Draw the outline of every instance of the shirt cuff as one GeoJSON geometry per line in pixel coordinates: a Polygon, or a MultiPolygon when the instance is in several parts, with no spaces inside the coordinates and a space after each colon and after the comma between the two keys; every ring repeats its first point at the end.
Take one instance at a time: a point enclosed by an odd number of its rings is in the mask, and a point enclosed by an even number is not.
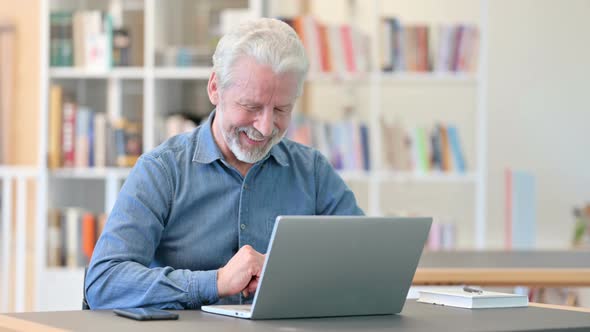
{"type": "Polygon", "coordinates": [[[217,270],[212,270],[210,271],[196,271],[192,272],[191,276],[190,285],[190,295],[194,303],[198,305],[207,305],[215,303],[219,300],[217,285],[217,270]]]}

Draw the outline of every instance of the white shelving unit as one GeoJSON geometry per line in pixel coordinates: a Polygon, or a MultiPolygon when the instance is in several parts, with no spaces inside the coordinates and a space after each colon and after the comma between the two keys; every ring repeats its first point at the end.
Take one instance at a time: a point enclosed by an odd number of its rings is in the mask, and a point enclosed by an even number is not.
{"type": "MultiPolygon", "coordinates": [[[[172,6],[179,1],[163,2],[152,0],[117,0],[103,1],[41,0],[41,78],[41,94],[40,117],[41,121],[40,166],[36,169],[39,186],[37,221],[36,277],[35,294],[35,310],[79,309],[81,302],[83,269],[47,268],[45,255],[47,227],[47,212],[51,205],[51,195],[67,194],[55,192],[55,181],[85,181],[91,184],[90,188],[100,187],[104,209],[107,213],[112,208],[121,184],[131,169],[125,168],[101,168],[49,170],[44,163],[48,149],[46,139],[48,135],[48,94],[50,82],[79,82],[83,89],[87,81],[98,81],[105,85],[105,111],[121,115],[123,86],[130,83],[141,84],[143,121],[143,151],[149,151],[159,143],[155,129],[159,112],[159,87],[170,82],[205,81],[209,78],[211,66],[182,68],[158,66],[155,61],[155,51],[162,38],[161,33],[156,30],[156,22],[161,14],[160,6],[172,6]],[[48,63],[49,53],[49,13],[58,9],[85,9],[87,5],[99,3],[98,7],[108,10],[114,2],[131,8],[143,10],[144,29],[143,66],[119,68],[103,71],[92,71],[80,68],[50,68],[48,63]]],[[[342,177],[347,181],[367,183],[368,189],[369,215],[382,215],[380,204],[382,186],[421,183],[450,185],[459,184],[474,185],[476,189],[475,230],[476,248],[485,247],[486,137],[485,95],[486,65],[487,0],[480,0],[482,10],[480,28],[481,35],[480,68],[477,75],[459,74],[382,73],[375,69],[366,74],[338,77],[333,75],[311,74],[307,81],[326,85],[341,82],[349,84],[362,84],[369,87],[369,125],[371,129],[372,155],[371,165],[381,165],[381,135],[379,123],[382,110],[382,86],[390,84],[417,84],[428,83],[475,85],[477,92],[477,168],[466,174],[395,172],[379,169],[368,172],[341,172],[342,177]]],[[[243,0],[256,16],[262,16],[268,8],[264,0],[243,0]]],[[[378,49],[378,30],[379,14],[375,11],[372,41],[372,50],[378,49]]],[[[379,0],[374,0],[374,8],[379,8],[379,0]]]]}
{"type": "Polygon", "coordinates": [[[63,67],[65,68],[53,68],[49,69],[49,74],[51,79],[143,79],[145,76],[145,70],[140,67],[118,68],[106,71],[88,70],[81,68],[77,68],[73,67],[69,68],[63,67]]]}
{"type": "MultiPolygon", "coordinates": [[[[486,109],[487,55],[487,30],[488,0],[480,0],[474,4],[479,7],[479,20],[478,25],[480,34],[478,71],[474,73],[430,72],[426,73],[414,72],[382,72],[374,60],[371,72],[346,75],[319,73],[309,73],[308,83],[323,85],[350,85],[348,92],[352,92],[359,85],[368,86],[368,122],[370,130],[371,151],[371,164],[373,169],[369,171],[344,171],[340,173],[344,180],[350,183],[360,182],[367,185],[368,206],[366,212],[371,215],[383,215],[382,201],[384,187],[391,186],[444,184],[449,186],[460,185],[473,185],[474,198],[474,212],[472,216],[473,232],[470,238],[474,239],[473,246],[478,249],[485,249],[486,188],[487,122],[486,109]],[[475,102],[473,106],[474,122],[470,124],[475,130],[475,135],[466,138],[475,141],[475,159],[467,173],[458,173],[436,172],[429,173],[392,171],[383,168],[383,142],[380,122],[385,110],[384,93],[386,86],[406,87],[424,85],[446,87],[464,87],[475,90],[475,102]]],[[[372,53],[379,49],[380,20],[382,16],[390,16],[398,13],[383,13],[381,9],[383,4],[406,3],[405,7],[411,7],[415,1],[396,0],[389,2],[385,0],[375,0],[370,2],[352,1],[335,1],[340,5],[349,6],[348,15],[342,15],[346,10],[334,9],[333,11],[340,14],[340,18],[333,18],[339,14],[327,13],[332,24],[347,16],[344,21],[360,27],[358,16],[353,12],[362,6],[369,9],[371,48],[372,53]]],[[[414,7],[441,6],[437,1],[419,0],[414,7]]],[[[411,21],[430,24],[441,23],[424,21],[422,17],[412,17],[411,21]]],[[[288,7],[288,14],[278,13],[287,16],[297,11],[293,6],[288,7]]],[[[317,7],[325,10],[329,5],[312,3],[317,7]]],[[[456,18],[453,23],[465,23],[456,18]]],[[[403,21],[407,18],[400,14],[399,18],[403,21]]],[[[431,118],[436,120],[436,115],[432,113],[431,118]]],[[[305,7],[311,7],[310,2],[305,7]]]]}
{"type": "MultiPolygon", "coordinates": [[[[46,264],[46,253],[47,213],[48,209],[64,206],[52,206],[53,196],[60,196],[58,201],[66,201],[76,195],[63,189],[73,185],[76,189],[83,185],[85,191],[96,191],[100,194],[92,193],[100,201],[97,205],[104,206],[102,210],[108,212],[113,206],[122,183],[129,173],[131,168],[108,167],[104,168],[74,168],[48,169],[44,162],[48,151],[46,140],[48,136],[48,94],[50,83],[55,82],[76,85],[76,92],[86,98],[91,87],[98,86],[105,91],[104,109],[96,109],[112,114],[120,114],[125,111],[122,107],[125,85],[131,85],[136,89],[140,87],[142,96],[143,140],[143,151],[149,151],[160,143],[155,127],[162,110],[158,108],[158,87],[175,82],[207,81],[211,72],[211,66],[193,67],[167,67],[158,65],[155,60],[157,47],[164,42],[162,32],[156,29],[159,20],[167,19],[161,6],[192,5],[197,3],[190,0],[178,0],[162,2],[154,0],[111,0],[107,1],[89,0],[84,1],[62,0],[41,0],[41,48],[43,52],[41,63],[42,73],[40,116],[42,129],[40,147],[40,158],[43,162],[36,171],[40,182],[37,222],[37,236],[36,265],[35,310],[56,310],[79,309],[81,305],[83,268],[48,268],[46,264]],[[143,65],[132,67],[117,67],[106,70],[91,70],[75,67],[65,67],[57,68],[49,67],[49,15],[54,10],[73,10],[96,9],[109,12],[113,9],[143,11],[143,65]]],[[[234,7],[239,4],[251,11],[254,16],[262,16],[263,6],[262,0],[227,0],[228,5],[234,7]]],[[[13,170],[0,168],[0,175],[13,170]]],[[[219,2],[211,0],[208,2],[217,6],[219,2]]]]}
{"type": "Polygon", "coordinates": [[[211,73],[212,69],[211,67],[196,67],[192,68],[161,68],[155,69],[154,74],[155,79],[168,79],[187,80],[185,79],[194,80],[196,79],[201,80],[208,80],[211,73]]]}
{"type": "Polygon", "coordinates": [[[9,303],[9,295],[14,295],[14,311],[25,311],[25,298],[28,294],[28,288],[26,283],[27,269],[27,247],[32,246],[27,240],[27,220],[28,216],[27,201],[28,194],[27,185],[29,181],[38,182],[40,174],[38,167],[12,166],[0,166],[0,209],[1,213],[0,218],[0,254],[0,294],[4,295],[0,299],[0,312],[6,312],[10,310],[9,303]],[[11,278],[14,286],[10,287],[11,278]],[[14,225],[11,220],[16,221],[14,225]]]}

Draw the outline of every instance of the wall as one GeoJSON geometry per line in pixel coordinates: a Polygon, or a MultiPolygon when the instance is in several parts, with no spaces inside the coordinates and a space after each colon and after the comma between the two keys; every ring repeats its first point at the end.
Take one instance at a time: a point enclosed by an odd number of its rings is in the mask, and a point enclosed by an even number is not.
{"type": "Polygon", "coordinates": [[[572,207],[590,201],[590,156],[585,150],[585,144],[590,140],[590,101],[587,96],[590,77],[590,45],[584,39],[585,32],[590,31],[590,0],[522,0],[518,1],[496,0],[490,1],[489,80],[489,127],[488,244],[492,246],[503,246],[503,170],[507,166],[532,172],[536,176],[537,194],[537,245],[543,248],[568,248],[573,234],[572,207]]]}

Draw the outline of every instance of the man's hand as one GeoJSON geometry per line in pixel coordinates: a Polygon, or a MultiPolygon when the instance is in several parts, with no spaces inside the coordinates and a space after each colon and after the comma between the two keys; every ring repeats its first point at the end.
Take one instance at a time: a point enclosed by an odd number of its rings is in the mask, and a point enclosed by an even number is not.
{"type": "Polygon", "coordinates": [[[262,271],[265,255],[259,253],[253,249],[249,244],[241,248],[230,260],[226,265],[218,270],[217,283],[219,297],[223,297],[231,295],[237,294],[243,291],[243,295],[247,297],[251,293],[255,292],[258,285],[258,279],[262,271]]]}

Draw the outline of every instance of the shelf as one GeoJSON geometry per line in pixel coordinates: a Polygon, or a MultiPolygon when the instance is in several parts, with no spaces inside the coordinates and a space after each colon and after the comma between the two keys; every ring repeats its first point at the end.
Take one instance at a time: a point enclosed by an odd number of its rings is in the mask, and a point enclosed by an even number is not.
{"type": "Polygon", "coordinates": [[[477,74],[473,73],[434,72],[392,72],[350,73],[321,73],[309,73],[306,79],[306,83],[341,83],[339,82],[363,83],[380,80],[383,83],[442,83],[475,84],[479,81],[477,74]]]}
{"type": "Polygon", "coordinates": [[[154,77],[157,79],[170,79],[193,80],[208,80],[212,70],[212,67],[205,66],[201,67],[163,67],[154,69],[154,77]]]}
{"type": "Polygon", "coordinates": [[[141,67],[127,67],[115,68],[108,70],[95,70],[73,67],[64,67],[60,68],[50,68],[49,74],[51,79],[106,79],[110,78],[127,79],[143,79],[145,75],[145,69],[141,67]]]}
{"type": "Polygon", "coordinates": [[[24,177],[33,177],[39,174],[39,169],[33,166],[10,166],[4,165],[0,167],[0,178],[24,177]]]}
{"type": "Polygon", "coordinates": [[[478,82],[478,78],[476,73],[464,73],[442,72],[387,72],[385,73],[375,73],[381,77],[382,82],[387,83],[405,82],[409,83],[413,82],[420,83],[426,83],[430,82],[437,83],[461,83],[474,84],[478,82]]]}
{"type": "Polygon", "coordinates": [[[337,171],[344,181],[368,181],[369,179],[374,178],[380,182],[409,182],[432,183],[475,183],[477,180],[477,173],[474,172],[462,173],[447,172],[449,173],[439,172],[424,173],[414,172],[379,171],[337,171]]]}
{"type": "MultiPolygon", "coordinates": [[[[408,72],[382,73],[346,73],[342,74],[338,73],[309,73],[307,77],[306,82],[332,83],[337,82],[365,82],[378,77],[385,83],[392,82],[429,82],[452,83],[466,83],[473,84],[478,81],[477,75],[473,73],[412,73],[408,72]]],[[[146,75],[149,69],[141,67],[128,67],[114,68],[110,70],[96,70],[73,67],[62,67],[60,68],[51,68],[49,72],[51,78],[56,79],[106,79],[110,78],[129,79],[143,79],[146,75]]],[[[153,69],[155,79],[208,80],[213,67],[203,66],[205,67],[162,67],[153,69]]]]}
{"type": "Polygon", "coordinates": [[[371,73],[366,72],[352,73],[340,73],[320,72],[310,73],[307,74],[306,82],[311,83],[327,83],[350,82],[366,82],[371,79],[371,73]]]}
{"type": "Polygon", "coordinates": [[[132,168],[121,168],[114,167],[110,168],[65,168],[50,170],[51,176],[55,178],[72,179],[95,179],[118,178],[126,178],[129,174],[132,168]]]}
{"type": "Polygon", "coordinates": [[[84,271],[84,267],[67,267],[63,266],[65,267],[46,267],[44,271],[48,274],[54,275],[57,277],[63,277],[69,275],[77,276],[78,275],[83,275],[84,271]]]}
{"type": "Polygon", "coordinates": [[[376,173],[381,182],[411,182],[434,183],[475,183],[477,180],[477,173],[473,172],[464,173],[448,172],[431,172],[427,173],[411,172],[381,171],[376,173]]]}

